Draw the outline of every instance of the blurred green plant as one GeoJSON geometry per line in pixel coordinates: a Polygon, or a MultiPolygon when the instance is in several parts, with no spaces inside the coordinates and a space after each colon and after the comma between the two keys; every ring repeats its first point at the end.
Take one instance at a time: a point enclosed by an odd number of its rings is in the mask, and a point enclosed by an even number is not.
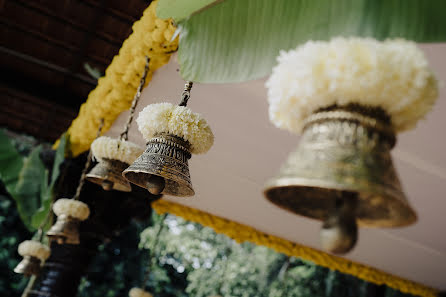
{"type": "Polygon", "coordinates": [[[27,157],[22,157],[14,145],[12,140],[7,136],[5,132],[0,130],[0,178],[9,194],[14,198],[21,219],[30,232],[35,231],[43,224],[50,210],[51,204],[54,198],[56,183],[60,173],[60,166],[64,160],[65,154],[65,150],[68,140],[68,136],[64,135],[61,139],[60,144],[56,152],[52,170],[51,171],[51,179],[49,171],[45,166],[40,157],[42,150],[42,145],[33,148],[27,157]]]}
{"type": "MultiPolygon", "coordinates": [[[[369,286],[373,289],[381,288],[384,297],[411,296],[385,287],[380,287],[366,282],[352,276],[333,271],[310,262],[278,253],[268,248],[252,244],[247,242],[239,244],[224,235],[215,233],[212,229],[169,215],[164,221],[167,227],[159,239],[155,253],[157,260],[158,269],[164,269],[177,270],[176,279],[169,274],[171,281],[163,284],[158,280],[155,273],[149,285],[151,292],[158,296],[164,297],[168,288],[182,277],[186,280],[185,289],[173,296],[208,297],[212,296],[255,297],[366,297],[379,295],[370,295],[369,286]]],[[[141,234],[140,248],[151,249],[160,220],[159,216],[153,215],[153,226],[147,228],[141,234]]]]}

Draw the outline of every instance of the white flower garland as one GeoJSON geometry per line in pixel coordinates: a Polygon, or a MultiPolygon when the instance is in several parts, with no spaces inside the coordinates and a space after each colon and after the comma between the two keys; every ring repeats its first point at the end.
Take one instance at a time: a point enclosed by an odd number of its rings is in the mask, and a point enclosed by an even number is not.
{"type": "Polygon", "coordinates": [[[355,38],[335,38],[328,42],[320,41],[310,41],[294,50],[282,52],[278,58],[278,65],[274,68],[271,76],[267,82],[270,120],[278,127],[296,133],[300,133],[305,118],[320,108],[336,104],[341,105],[356,103],[367,106],[382,107],[391,117],[393,128],[398,132],[410,129],[430,111],[438,95],[438,88],[436,79],[428,67],[428,63],[422,51],[418,49],[415,43],[399,39],[381,42],[370,38],[355,38]]]}
{"type": "Polygon", "coordinates": [[[127,164],[132,164],[143,152],[145,150],[138,145],[128,141],[117,139],[105,136],[101,136],[94,141],[91,146],[92,153],[95,158],[99,160],[106,159],[118,160],[127,164]]]}
{"type": "Polygon", "coordinates": [[[214,137],[210,127],[204,118],[200,114],[192,112],[188,107],[178,106],[168,103],[159,103],[146,106],[139,114],[137,121],[138,127],[144,138],[148,141],[157,133],[166,133],[173,134],[182,138],[191,144],[191,153],[198,154],[205,153],[213,146],[214,137]]]}
{"type": "Polygon", "coordinates": [[[54,203],[53,208],[54,213],[58,216],[64,214],[71,217],[79,220],[82,221],[86,220],[89,216],[90,212],[88,205],[78,200],[62,198],[63,199],[59,199],[54,203]]]}
{"type": "Polygon", "coordinates": [[[139,288],[132,288],[129,292],[129,297],[152,297],[154,296],[150,293],[143,290],[139,288]]]}
{"type": "Polygon", "coordinates": [[[41,260],[42,261],[44,261],[50,256],[51,252],[49,247],[37,241],[31,240],[27,240],[19,244],[18,249],[18,253],[22,256],[30,256],[35,257],[41,260]]]}

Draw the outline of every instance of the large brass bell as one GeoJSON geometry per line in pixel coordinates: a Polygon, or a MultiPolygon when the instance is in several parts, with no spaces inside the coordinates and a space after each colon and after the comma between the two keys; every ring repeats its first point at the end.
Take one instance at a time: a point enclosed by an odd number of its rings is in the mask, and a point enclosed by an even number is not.
{"type": "Polygon", "coordinates": [[[41,269],[41,260],[36,257],[32,256],[24,256],[24,257],[20,263],[14,268],[14,272],[17,273],[22,274],[26,276],[37,275],[40,273],[41,269]]]}
{"type": "Polygon", "coordinates": [[[146,151],[134,161],[135,162],[122,173],[125,178],[132,183],[147,189],[153,195],[166,194],[176,196],[193,196],[194,192],[191,182],[188,164],[188,161],[191,157],[190,148],[190,144],[181,138],[174,135],[163,133],[159,133],[147,143],[146,151]]]}
{"type": "Polygon", "coordinates": [[[131,192],[131,186],[129,182],[122,176],[122,172],[129,166],[127,163],[122,162],[118,160],[105,159],[101,159],[97,165],[86,175],[86,179],[91,182],[101,185],[104,190],[114,190],[126,192],[131,192]]]}
{"type": "Polygon", "coordinates": [[[264,191],[266,198],[273,203],[296,214],[324,221],[321,237],[322,243],[329,251],[342,253],[351,249],[356,241],[356,221],[360,226],[379,227],[392,227],[409,225],[416,221],[416,215],[410,206],[403,192],[391,159],[390,151],[395,144],[396,139],[389,118],[382,109],[365,107],[357,105],[333,106],[317,111],[306,120],[302,137],[296,151],[291,154],[281,170],[278,176],[268,182],[264,191]],[[336,246],[345,245],[338,249],[331,247],[330,236],[337,240],[342,237],[349,241],[347,245],[345,240],[336,246]]]}
{"type": "Polygon", "coordinates": [[[79,228],[80,220],[71,217],[64,214],[62,214],[57,217],[56,223],[50,228],[46,234],[49,239],[55,241],[59,244],[80,244],[79,235],[79,228]]]}

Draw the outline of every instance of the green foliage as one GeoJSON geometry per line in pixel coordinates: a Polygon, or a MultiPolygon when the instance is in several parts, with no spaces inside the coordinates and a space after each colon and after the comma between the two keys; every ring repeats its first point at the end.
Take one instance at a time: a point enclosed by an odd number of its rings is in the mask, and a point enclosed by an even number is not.
{"type": "Polygon", "coordinates": [[[6,191],[0,183],[1,190],[0,197],[0,282],[0,296],[19,297],[26,285],[27,278],[24,278],[20,275],[13,272],[14,267],[18,264],[21,259],[17,252],[17,245],[21,242],[29,238],[31,235],[21,221],[13,200],[6,195],[6,191]]]}
{"type": "Polygon", "coordinates": [[[3,130],[0,130],[0,178],[6,188],[8,192],[13,193],[16,185],[18,181],[19,173],[23,165],[23,158],[16,149],[13,144],[3,130]]]}
{"type": "Polygon", "coordinates": [[[354,36],[373,37],[378,39],[395,38],[403,38],[420,42],[441,42],[446,40],[446,18],[443,13],[446,9],[446,0],[339,0],[335,1],[317,0],[225,0],[196,14],[188,16],[193,12],[210,3],[203,1],[160,0],[158,12],[162,17],[170,16],[183,20],[178,24],[181,31],[178,58],[181,74],[184,79],[204,83],[218,83],[239,82],[264,77],[270,73],[280,50],[289,50],[309,40],[326,40],[336,36],[354,36]],[[191,10],[185,9],[180,13],[181,9],[186,2],[191,5],[191,10]],[[170,5],[173,1],[178,5],[170,5]]]}
{"type": "Polygon", "coordinates": [[[7,137],[3,131],[0,131],[0,138],[1,142],[0,149],[0,161],[1,167],[0,177],[10,195],[14,198],[20,217],[27,228],[31,231],[38,229],[48,215],[53,200],[56,183],[60,173],[60,166],[64,159],[66,145],[68,137],[64,135],[61,139],[60,144],[57,150],[50,180],[48,171],[40,158],[40,154],[42,151],[42,145],[33,148],[27,157],[23,158],[14,146],[11,140],[7,137]]]}
{"type": "Polygon", "coordinates": [[[15,199],[20,216],[25,225],[30,231],[34,231],[36,228],[32,226],[31,221],[33,215],[39,207],[39,198],[46,171],[45,167],[40,158],[40,154],[42,147],[38,145],[25,160],[22,168],[19,174],[19,178],[14,191],[10,194],[15,199]]]}
{"type": "Polygon", "coordinates": [[[137,284],[138,280],[142,279],[143,273],[141,263],[148,261],[144,252],[137,249],[139,238],[139,234],[143,229],[142,225],[134,223],[120,233],[121,234],[110,243],[104,244],[99,247],[99,252],[90,266],[86,275],[81,282],[78,295],[80,297],[105,297],[128,296],[129,289],[137,284]]]}
{"type": "Polygon", "coordinates": [[[188,17],[192,14],[206,7],[217,0],[163,0],[159,1],[156,9],[156,13],[158,17],[164,19],[173,18],[177,22],[181,21],[188,17]]]}
{"type": "MultiPolygon", "coordinates": [[[[161,234],[155,252],[157,267],[152,268],[153,276],[148,287],[157,296],[170,296],[167,292],[172,285],[181,281],[181,276],[187,280],[184,291],[179,291],[175,296],[209,297],[218,295],[236,297],[361,297],[369,296],[367,290],[367,283],[357,278],[324,268],[303,260],[283,255],[268,248],[247,243],[238,244],[224,235],[216,234],[212,229],[169,215],[163,223],[167,226],[161,234]],[[177,270],[177,275],[168,274],[172,282],[166,281],[165,276],[159,277],[164,281],[157,280],[158,269],[170,270],[177,270]]],[[[142,232],[140,246],[145,249],[152,249],[160,220],[158,216],[154,216],[154,224],[142,232]]],[[[387,288],[385,296],[410,296],[387,288]]]]}
{"type": "MultiPolygon", "coordinates": [[[[52,203],[54,200],[56,183],[59,177],[60,173],[60,167],[64,160],[68,141],[68,137],[65,133],[61,138],[56,152],[52,170],[51,178],[48,184],[48,170],[45,169],[44,173],[42,175],[41,189],[39,194],[40,198],[39,208],[35,210],[35,212],[32,216],[31,224],[33,228],[38,229],[42,225],[48,214],[51,208],[52,203]]],[[[42,227],[49,228],[49,225],[45,226],[42,227]]]]}

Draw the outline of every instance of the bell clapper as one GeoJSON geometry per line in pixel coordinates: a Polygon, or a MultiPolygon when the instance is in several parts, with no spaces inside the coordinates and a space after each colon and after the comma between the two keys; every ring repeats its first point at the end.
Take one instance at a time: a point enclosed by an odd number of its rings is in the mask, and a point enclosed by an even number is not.
{"type": "Polygon", "coordinates": [[[105,181],[102,181],[101,185],[104,190],[108,191],[112,190],[113,186],[113,182],[112,182],[108,180],[103,180],[105,181]]]}
{"type": "Polygon", "coordinates": [[[337,254],[344,254],[352,250],[356,243],[358,235],[358,229],[356,219],[357,193],[343,191],[341,197],[337,197],[336,199],[334,208],[330,211],[322,226],[320,236],[322,248],[326,251],[337,254]]]}
{"type": "Polygon", "coordinates": [[[164,190],[165,186],[165,179],[162,177],[155,175],[151,175],[148,179],[147,184],[147,188],[150,193],[154,195],[158,195],[159,194],[164,190]]]}

